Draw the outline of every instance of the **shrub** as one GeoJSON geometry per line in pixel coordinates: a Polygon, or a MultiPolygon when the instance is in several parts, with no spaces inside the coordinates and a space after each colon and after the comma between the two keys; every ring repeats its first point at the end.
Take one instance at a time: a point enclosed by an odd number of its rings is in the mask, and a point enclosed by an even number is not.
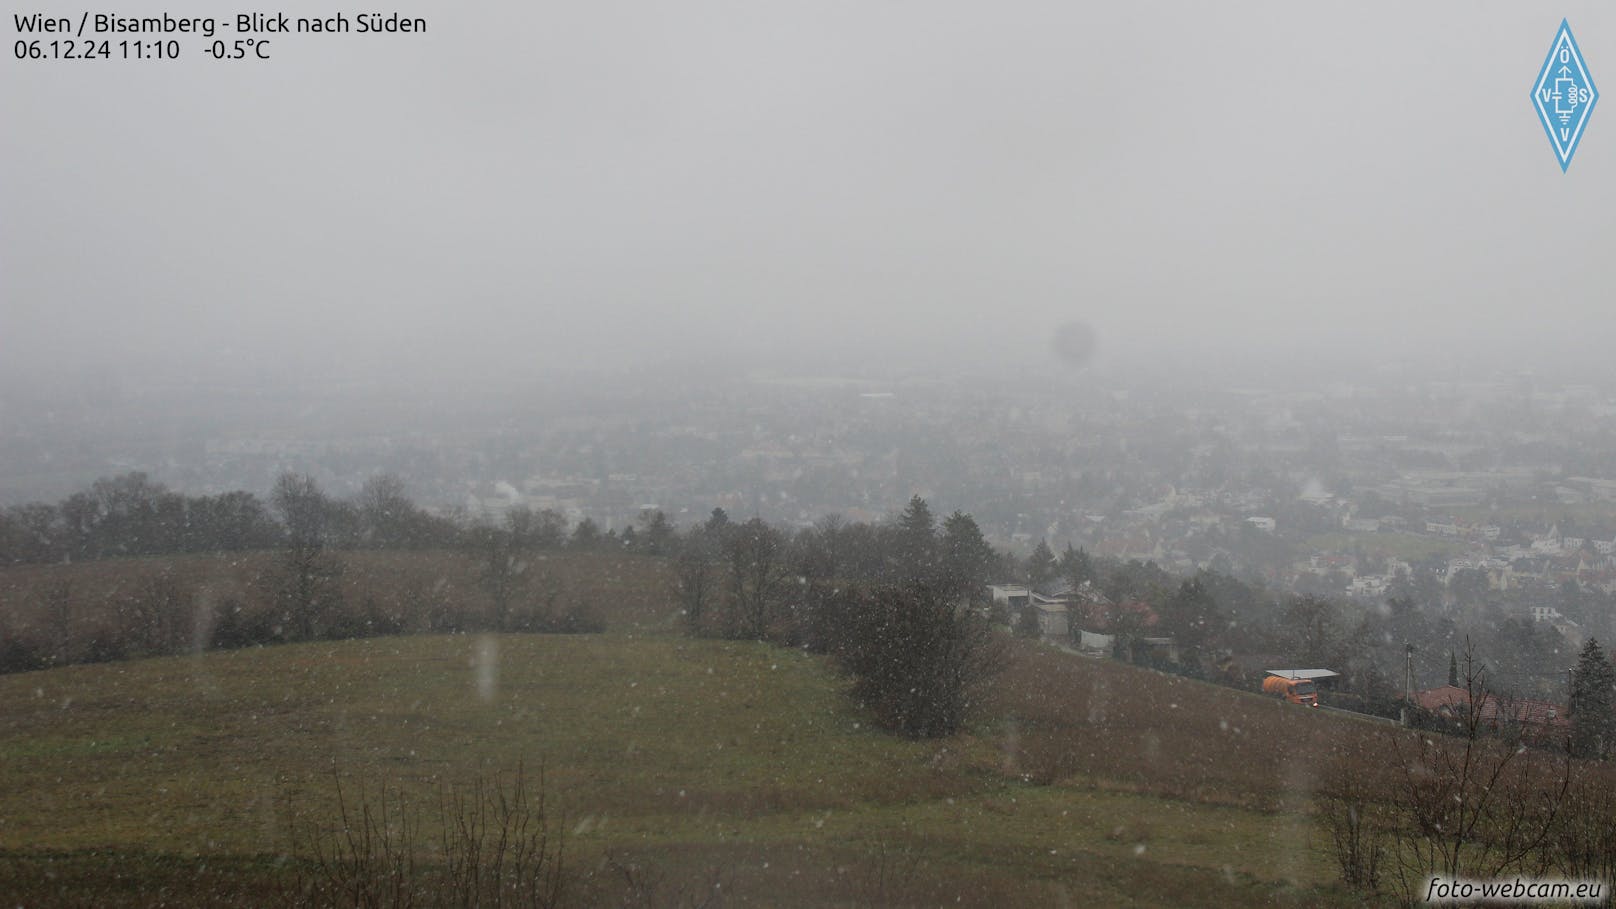
{"type": "Polygon", "coordinates": [[[88,631],[81,639],[80,650],[75,661],[88,664],[119,661],[130,658],[131,652],[128,641],[118,628],[106,625],[97,625],[88,631]]]}
{"type": "Polygon", "coordinates": [[[355,605],[343,604],[327,617],[326,624],[320,631],[326,639],[336,640],[404,634],[407,624],[403,616],[395,611],[389,611],[382,607],[374,597],[368,596],[355,605]]]}
{"type": "Polygon", "coordinates": [[[273,643],[280,639],[278,623],[273,613],[264,609],[250,609],[234,598],[229,598],[221,603],[215,615],[212,639],[213,646],[220,649],[236,649],[273,643]]]}
{"type": "Polygon", "coordinates": [[[571,607],[562,614],[548,631],[564,634],[592,634],[603,633],[606,629],[605,623],[588,605],[580,603],[571,607]]]}
{"type": "Polygon", "coordinates": [[[838,596],[843,602],[832,606],[833,613],[850,625],[837,650],[841,661],[855,677],[854,693],[884,727],[914,739],[950,735],[960,729],[981,687],[997,672],[1003,655],[984,617],[923,584],[900,587],[886,586],[869,590],[853,589],[838,596]]]}
{"type": "Polygon", "coordinates": [[[563,825],[552,821],[542,770],[534,781],[519,767],[509,781],[479,777],[466,786],[439,788],[435,825],[423,836],[419,810],[402,789],[384,786],[376,793],[359,790],[357,802],[350,804],[339,779],[335,788],[339,822],[335,828],[292,823],[291,840],[298,876],[288,902],[300,906],[352,906],[379,907],[440,906],[516,907],[546,909],[562,904],[565,889],[563,825]]]}
{"type": "Polygon", "coordinates": [[[131,655],[149,656],[184,652],[192,641],[193,623],[185,594],[172,574],[165,571],[142,579],[134,591],[117,602],[114,611],[119,631],[131,655]]]}
{"type": "Polygon", "coordinates": [[[1557,871],[1568,878],[1595,879],[1616,884],[1616,789],[1612,775],[1607,769],[1593,764],[1581,764],[1578,769],[1581,775],[1567,794],[1566,807],[1555,826],[1548,848],[1557,871]]]}
{"type": "Polygon", "coordinates": [[[1342,882],[1359,891],[1374,891],[1379,889],[1384,863],[1387,856],[1386,837],[1379,825],[1381,810],[1372,800],[1368,784],[1343,760],[1337,766],[1333,776],[1322,793],[1321,811],[1325,827],[1328,831],[1342,882]]]}
{"type": "Polygon", "coordinates": [[[47,649],[42,643],[32,638],[9,632],[0,632],[0,674],[31,671],[45,668],[48,664],[47,649]]]}

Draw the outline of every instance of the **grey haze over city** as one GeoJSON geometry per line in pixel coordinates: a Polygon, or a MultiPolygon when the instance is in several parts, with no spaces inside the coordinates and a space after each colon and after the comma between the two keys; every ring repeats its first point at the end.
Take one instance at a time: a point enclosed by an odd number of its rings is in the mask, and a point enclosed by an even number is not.
{"type": "MultiPolygon", "coordinates": [[[[1287,4],[852,4],[420,4],[424,36],[283,36],[271,61],[226,65],[206,58],[110,70],[89,65],[20,67],[1,90],[0,427],[19,473],[3,490],[11,500],[61,489],[64,451],[87,432],[86,470],[161,466],[120,450],[124,424],[174,443],[224,436],[322,437],[361,416],[367,434],[529,419],[595,374],[664,396],[762,370],[799,376],[986,375],[1046,391],[1148,383],[1201,391],[1213,384],[1355,382],[1378,372],[1487,382],[1529,372],[1583,382],[1604,378],[1613,321],[1604,242],[1611,238],[1612,147],[1598,110],[1570,173],[1562,174],[1527,97],[1562,14],[1537,4],[1322,7],[1287,4]]],[[[1596,79],[1616,56],[1616,15],[1592,2],[1567,9],[1596,79]]],[[[288,15],[330,12],[301,2],[288,15]]]]}
{"type": "MultiPolygon", "coordinates": [[[[1100,336],[1100,362],[1140,364],[1193,352],[1207,358],[1434,357],[1470,352],[1542,365],[1595,356],[1610,336],[1611,146],[1598,110],[1570,174],[1561,174],[1527,96],[1562,15],[1577,29],[1595,79],[1616,71],[1616,17],[1604,4],[1119,4],[810,3],[416,4],[431,28],[424,36],[285,37],[265,65],[179,65],[19,67],[0,92],[3,283],[0,347],[8,387],[52,385],[90,372],[136,382],[149,373],[202,386],[222,378],[276,383],[313,375],[466,387],[563,366],[789,357],[801,364],[895,358],[1041,359],[1056,325],[1082,319],[1100,336]]],[[[290,3],[288,15],[327,13],[318,4],[290,3]]]]}

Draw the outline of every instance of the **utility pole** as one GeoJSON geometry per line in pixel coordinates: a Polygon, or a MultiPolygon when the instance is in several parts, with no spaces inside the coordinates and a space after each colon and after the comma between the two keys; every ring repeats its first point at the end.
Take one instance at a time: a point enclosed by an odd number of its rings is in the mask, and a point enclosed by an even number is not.
{"type": "Polygon", "coordinates": [[[1400,724],[1406,727],[1409,723],[1409,708],[1413,701],[1412,662],[1413,645],[1405,641],[1405,702],[1400,711],[1400,724]]]}

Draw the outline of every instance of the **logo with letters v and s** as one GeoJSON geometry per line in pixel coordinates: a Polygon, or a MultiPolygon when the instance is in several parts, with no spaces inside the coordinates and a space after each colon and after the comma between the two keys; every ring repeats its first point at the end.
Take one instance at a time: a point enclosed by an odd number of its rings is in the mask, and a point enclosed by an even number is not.
{"type": "Polygon", "coordinates": [[[1599,95],[1566,20],[1562,20],[1559,30],[1532,93],[1533,103],[1548,134],[1563,172],[1567,170],[1599,95]]]}

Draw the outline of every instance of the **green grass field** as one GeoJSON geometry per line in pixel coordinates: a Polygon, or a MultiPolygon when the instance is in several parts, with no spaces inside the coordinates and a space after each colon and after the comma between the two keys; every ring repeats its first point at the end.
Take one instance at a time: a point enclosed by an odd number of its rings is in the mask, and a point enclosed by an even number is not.
{"type": "Polygon", "coordinates": [[[400,786],[418,805],[435,804],[437,786],[543,766],[550,805],[564,811],[568,866],[587,902],[618,902],[606,856],[656,869],[667,905],[719,882],[732,905],[1357,905],[1337,887],[1324,836],[1308,815],[1317,764],[1375,747],[1376,729],[1225,689],[1023,645],[971,732],[945,741],[908,742],[872,729],[826,660],[761,644],[692,640],[631,625],[601,636],[426,636],[284,646],[0,676],[0,889],[23,904],[151,904],[163,893],[178,902],[276,903],[294,824],[332,823],[339,778],[351,799],[360,787],[400,786]]]}

